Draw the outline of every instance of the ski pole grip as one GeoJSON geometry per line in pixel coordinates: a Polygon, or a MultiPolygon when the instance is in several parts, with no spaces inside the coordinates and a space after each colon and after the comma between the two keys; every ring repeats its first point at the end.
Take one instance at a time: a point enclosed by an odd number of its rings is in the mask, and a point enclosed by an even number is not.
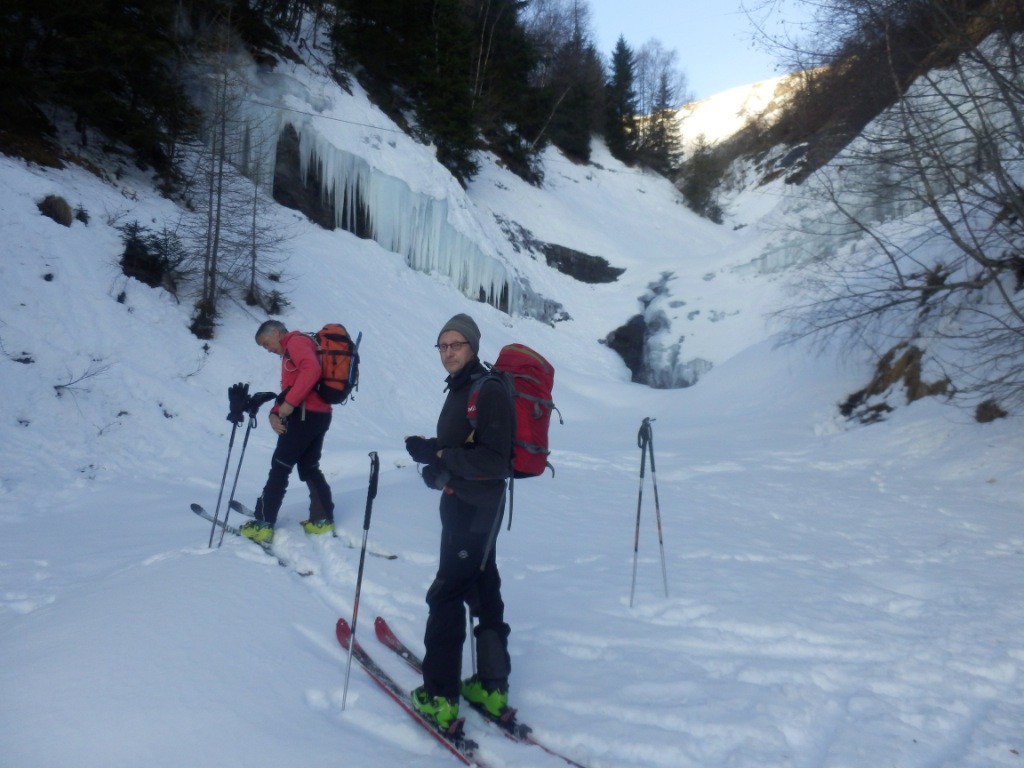
{"type": "Polygon", "coordinates": [[[371,451],[369,455],[371,459],[371,467],[363,529],[365,531],[369,529],[372,506],[372,501],[376,497],[378,485],[379,467],[379,460],[377,452],[371,451]]]}
{"type": "Polygon", "coordinates": [[[649,417],[645,417],[638,432],[638,436],[637,440],[639,448],[643,449],[652,438],[651,422],[654,420],[649,417]]]}

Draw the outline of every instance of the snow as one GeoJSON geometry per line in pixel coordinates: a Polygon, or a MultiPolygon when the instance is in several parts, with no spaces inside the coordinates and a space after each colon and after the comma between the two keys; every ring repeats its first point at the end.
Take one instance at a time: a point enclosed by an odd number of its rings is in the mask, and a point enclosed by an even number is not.
{"type": "Polygon", "coordinates": [[[712,146],[732,136],[753,120],[771,112],[778,99],[786,93],[793,78],[801,75],[787,75],[747,85],[729,89],[705,99],[687,104],[676,112],[680,125],[680,137],[683,145],[688,151],[703,141],[708,146],[712,146]]]}
{"type": "MultiPolygon", "coordinates": [[[[338,501],[339,540],[305,537],[297,523],[306,516],[305,493],[293,479],[275,542],[281,554],[315,573],[306,579],[236,537],[209,549],[209,524],[187,511],[191,501],[213,508],[228,452],[227,386],[246,380],[254,391],[275,388],[279,363],[251,341],[261,316],[229,303],[209,345],[188,334],[190,306],[120,275],[118,224],[172,222],[178,213],[136,174],[105,182],[80,170],[46,171],[1,157],[0,364],[0,731],[4,765],[18,768],[150,766],[452,765],[454,761],[354,667],[343,712],[345,654],[332,634],[338,616],[352,617],[361,530],[371,450],[383,464],[368,537],[371,548],[399,556],[366,560],[356,635],[393,675],[411,687],[416,678],[372,638],[372,618],[382,614],[411,646],[419,650],[438,544],[437,495],[424,487],[402,447],[405,434],[430,433],[442,402],[444,373],[433,348],[437,329],[455,312],[470,312],[482,327],[485,360],[513,339],[540,349],[556,368],[555,398],[566,424],[552,426],[554,476],[517,483],[513,525],[497,541],[513,659],[511,701],[544,741],[592,768],[935,766],[1020,766],[1024,739],[1024,636],[1021,435],[1015,418],[984,425],[940,401],[919,402],[868,428],[841,421],[835,406],[869,378],[870,365],[840,349],[777,348],[765,315],[787,297],[783,279],[749,265],[774,241],[771,226],[717,227],[689,213],[663,180],[621,167],[596,145],[594,165],[576,166],[549,152],[543,189],[528,187],[490,162],[464,196],[448,197],[490,238],[496,213],[548,240],[599,255],[628,270],[615,284],[582,285],[527,258],[514,266],[538,294],[561,301],[573,320],[550,325],[469,300],[450,277],[409,270],[404,255],[340,231],[327,232],[278,207],[269,216],[294,233],[286,273],[289,327],[312,329],[334,319],[363,334],[361,390],[336,415],[322,462],[338,501]],[[714,366],[691,389],[655,390],[632,384],[620,359],[597,341],[641,309],[640,298],[665,271],[672,271],[673,333],[714,366]],[[652,417],[657,473],[648,473],[641,511],[636,606],[629,607],[640,459],[636,436],[643,417],[652,417]],[[34,203],[51,192],[87,209],[91,221],[65,228],[38,214],[34,203]],[[663,595],[651,480],[657,483],[670,595],[663,595]]],[[[426,152],[402,136],[368,150],[356,126],[338,123],[338,152],[386,158],[387,174],[421,193],[438,172],[426,152]]],[[[471,713],[467,727],[490,766],[557,766],[560,760],[492,734],[471,713]]],[[[236,495],[251,505],[262,487],[274,440],[262,416],[247,445],[236,495]]],[[[352,95],[317,84],[318,103],[369,125],[385,125],[357,90],[352,95]]],[[[734,221],[776,208],[777,187],[733,201],[734,221]]],[[[229,485],[243,440],[236,436],[229,485]]]]}

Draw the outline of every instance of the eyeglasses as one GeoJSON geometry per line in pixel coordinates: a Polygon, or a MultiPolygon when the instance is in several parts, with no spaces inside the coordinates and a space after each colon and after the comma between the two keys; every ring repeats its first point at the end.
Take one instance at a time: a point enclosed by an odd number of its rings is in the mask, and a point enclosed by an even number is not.
{"type": "Polygon", "coordinates": [[[450,350],[454,352],[458,352],[470,342],[462,341],[456,341],[458,342],[436,344],[435,346],[442,354],[450,350]]]}

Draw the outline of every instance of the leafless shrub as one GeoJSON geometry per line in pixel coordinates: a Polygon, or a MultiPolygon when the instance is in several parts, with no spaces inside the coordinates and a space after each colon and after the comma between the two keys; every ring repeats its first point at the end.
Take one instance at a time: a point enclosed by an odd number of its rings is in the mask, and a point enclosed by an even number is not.
{"type": "Polygon", "coordinates": [[[81,393],[87,393],[91,390],[86,386],[86,382],[103,375],[110,369],[111,364],[103,364],[101,360],[91,360],[85,370],[77,374],[68,369],[66,380],[52,386],[58,398],[70,393],[73,397],[81,393]]]}

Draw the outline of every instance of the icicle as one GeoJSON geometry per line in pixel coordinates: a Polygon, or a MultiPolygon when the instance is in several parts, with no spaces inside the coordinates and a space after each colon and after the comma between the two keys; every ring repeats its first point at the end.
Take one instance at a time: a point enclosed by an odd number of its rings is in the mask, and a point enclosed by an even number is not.
{"type": "MultiPolygon", "coordinates": [[[[278,137],[289,123],[299,136],[300,175],[307,180],[315,169],[321,181],[324,199],[333,200],[336,225],[352,231],[356,222],[363,222],[367,229],[364,233],[387,249],[402,255],[411,268],[449,278],[457,289],[470,298],[482,300],[511,314],[529,315],[547,321],[565,315],[558,304],[536,294],[494,243],[495,236],[486,234],[468,199],[454,193],[436,197],[413,190],[405,181],[375,168],[364,158],[335,146],[317,127],[315,119],[296,119],[296,113],[273,105],[272,101],[282,95],[265,93],[258,98],[240,100],[240,136],[232,163],[263,185],[273,180],[278,137]]],[[[286,94],[290,90],[279,81],[276,87],[286,94]]]]}
{"type": "Polygon", "coordinates": [[[448,276],[460,291],[474,299],[481,297],[496,307],[506,300],[509,313],[523,313],[522,288],[510,280],[508,271],[494,253],[486,253],[481,245],[454,226],[449,201],[413,191],[405,181],[376,170],[364,159],[334,146],[308,124],[296,127],[300,140],[300,173],[308,179],[311,169],[318,166],[324,199],[334,199],[336,223],[339,227],[356,220],[359,214],[358,205],[364,205],[370,237],[387,249],[403,255],[410,266],[420,271],[448,276]]]}

